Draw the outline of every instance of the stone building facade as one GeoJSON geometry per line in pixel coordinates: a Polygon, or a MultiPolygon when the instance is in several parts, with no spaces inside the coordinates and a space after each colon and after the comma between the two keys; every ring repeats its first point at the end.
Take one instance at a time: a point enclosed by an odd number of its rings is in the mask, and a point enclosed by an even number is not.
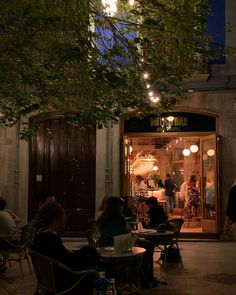
{"type": "MultiPolygon", "coordinates": [[[[222,222],[226,207],[228,192],[231,185],[236,175],[236,59],[234,55],[227,57],[224,64],[217,64],[211,65],[211,74],[196,76],[192,79],[185,82],[186,87],[191,91],[187,99],[177,106],[175,111],[185,110],[191,112],[208,112],[214,114],[218,117],[218,139],[220,143],[220,149],[218,156],[220,161],[218,177],[219,177],[219,199],[221,222],[222,222]]],[[[27,223],[28,217],[29,175],[29,157],[30,147],[29,142],[25,141],[19,139],[19,135],[21,124],[10,128],[0,128],[0,195],[6,199],[8,206],[27,223]]],[[[96,172],[95,195],[95,212],[97,212],[100,203],[104,195],[119,195],[121,187],[121,147],[120,143],[121,139],[122,123],[105,129],[96,130],[96,172]]],[[[236,50],[236,2],[233,0],[225,0],[225,22],[232,24],[232,30],[226,33],[225,45],[236,50]]]]}

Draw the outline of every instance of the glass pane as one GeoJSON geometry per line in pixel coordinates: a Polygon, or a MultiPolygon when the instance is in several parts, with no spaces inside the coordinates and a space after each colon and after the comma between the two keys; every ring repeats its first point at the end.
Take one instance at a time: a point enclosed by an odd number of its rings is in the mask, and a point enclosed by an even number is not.
{"type": "Polygon", "coordinates": [[[215,220],[216,218],[216,181],[215,177],[216,165],[216,157],[215,142],[214,138],[210,139],[207,139],[202,141],[202,168],[203,176],[202,174],[203,180],[203,203],[204,219],[211,220],[215,220]]]}

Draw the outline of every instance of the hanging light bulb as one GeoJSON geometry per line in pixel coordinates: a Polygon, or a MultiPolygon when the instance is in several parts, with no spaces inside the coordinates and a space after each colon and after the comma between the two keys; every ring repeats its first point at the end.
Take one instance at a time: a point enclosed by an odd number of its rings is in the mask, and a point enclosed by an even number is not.
{"type": "Polygon", "coordinates": [[[196,153],[198,150],[199,149],[197,145],[192,145],[190,146],[190,150],[192,153],[196,153]]]}
{"type": "Polygon", "coordinates": [[[210,156],[210,157],[215,155],[215,150],[214,149],[210,149],[207,151],[207,155],[210,156]]]}
{"type": "Polygon", "coordinates": [[[190,150],[188,149],[184,149],[183,152],[184,157],[185,156],[189,156],[190,154],[190,150]]]}

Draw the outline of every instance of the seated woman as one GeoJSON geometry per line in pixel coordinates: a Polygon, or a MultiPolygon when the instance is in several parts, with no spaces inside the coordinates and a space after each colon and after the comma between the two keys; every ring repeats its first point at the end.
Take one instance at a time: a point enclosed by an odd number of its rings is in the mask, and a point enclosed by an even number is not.
{"type": "MultiPolygon", "coordinates": [[[[6,207],[6,201],[1,196],[0,198],[0,250],[9,250],[13,249],[17,246],[18,242],[18,237],[16,233],[17,229],[17,225],[12,214],[7,210],[5,209],[6,207]]],[[[5,259],[1,260],[0,261],[0,273],[4,272],[7,268],[5,263],[5,259]]]]}
{"type": "MultiPolygon", "coordinates": [[[[77,270],[96,269],[98,266],[100,260],[100,256],[95,248],[91,246],[84,246],[80,249],[73,252],[66,249],[63,244],[60,236],[64,229],[65,221],[65,213],[63,208],[60,204],[56,203],[45,203],[40,210],[39,215],[44,225],[44,230],[40,234],[36,236],[32,249],[33,250],[42,254],[50,257],[53,259],[61,262],[73,270],[77,270]]],[[[57,273],[58,280],[57,281],[59,290],[63,290],[67,288],[76,282],[77,278],[73,277],[65,277],[66,273],[58,270],[57,273]]],[[[92,276],[88,278],[87,284],[85,286],[84,294],[92,294],[95,277],[92,276]]],[[[74,292],[69,294],[76,294],[76,289],[74,292]]]]}
{"type": "Polygon", "coordinates": [[[155,228],[160,224],[165,222],[168,218],[162,206],[158,204],[158,200],[154,197],[151,197],[147,199],[145,203],[146,204],[148,208],[147,215],[148,215],[147,220],[148,218],[147,222],[146,227],[151,228],[155,228]]]}
{"type": "MultiPolygon", "coordinates": [[[[109,246],[114,244],[113,236],[119,235],[131,232],[130,226],[126,223],[124,215],[122,214],[124,202],[121,198],[117,197],[110,197],[107,201],[105,206],[97,221],[100,227],[101,241],[103,246],[109,246]]],[[[154,249],[153,245],[151,241],[140,239],[136,239],[136,245],[145,248],[146,250],[145,254],[144,254],[141,267],[143,272],[142,278],[144,279],[143,286],[149,287],[155,285],[156,281],[153,276],[153,257],[154,249]]]]}
{"type": "Polygon", "coordinates": [[[123,208],[122,212],[125,218],[130,221],[135,221],[136,219],[136,215],[137,207],[136,209],[134,202],[135,204],[134,198],[131,196],[123,196],[122,199],[124,202],[123,208]]]}

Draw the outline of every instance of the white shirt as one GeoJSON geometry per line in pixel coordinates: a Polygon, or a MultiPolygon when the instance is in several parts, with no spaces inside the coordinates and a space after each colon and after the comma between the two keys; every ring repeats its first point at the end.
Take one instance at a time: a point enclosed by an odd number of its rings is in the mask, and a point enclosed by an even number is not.
{"type": "Polygon", "coordinates": [[[139,182],[141,183],[135,183],[134,188],[135,195],[136,194],[145,193],[147,190],[147,186],[144,181],[139,182]]]}
{"type": "Polygon", "coordinates": [[[15,222],[11,215],[8,212],[0,210],[0,238],[6,238],[12,241],[17,239],[17,236],[13,234],[17,231],[15,230],[17,230],[15,222]]]}

